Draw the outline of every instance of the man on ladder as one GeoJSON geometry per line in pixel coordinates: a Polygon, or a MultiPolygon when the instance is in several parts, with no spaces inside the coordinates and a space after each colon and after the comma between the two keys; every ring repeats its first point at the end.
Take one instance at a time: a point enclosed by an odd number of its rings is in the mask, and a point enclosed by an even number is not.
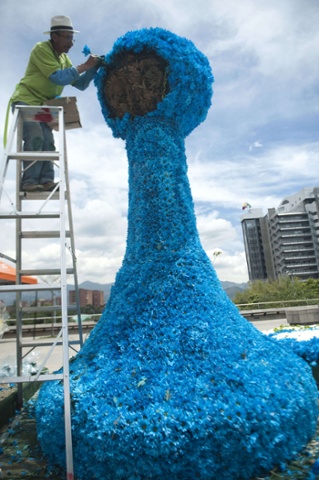
{"type": "MultiPolygon", "coordinates": [[[[47,341],[50,346],[47,358],[58,343],[62,344],[63,362],[62,371],[40,376],[42,381],[59,379],[64,385],[64,414],[67,479],[73,479],[73,463],[70,394],[69,371],[69,348],[71,344],[68,333],[67,275],[74,274],[74,286],[78,291],[74,240],[67,168],[64,111],[59,105],[50,105],[50,101],[60,96],[65,85],[72,85],[81,90],[86,90],[101,64],[101,58],[92,54],[84,64],[74,67],[67,54],[74,42],[73,37],[76,32],[69,17],[55,16],[51,21],[50,38],[44,42],[37,43],[31,53],[25,74],[18,84],[9,102],[15,111],[4,161],[0,169],[0,197],[2,192],[9,161],[17,160],[17,184],[15,201],[10,199],[10,211],[1,213],[1,218],[13,219],[16,224],[16,260],[17,282],[12,288],[16,291],[17,345],[17,376],[11,379],[20,386],[35,379],[23,376],[22,367],[23,352],[32,342],[32,347],[38,346],[38,341],[26,342],[22,334],[23,321],[21,296],[23,292],[28,291],[21,281],[24,270],[28,271],[27,263],[22,256],[22,242],[35,239],[59,239],[60,249],[60,256],[49,258],[44,269],[29,269],[39,276],[59,277],[58,281],[40,283],[31,287],[34,291],[55,291],[61,298],[62,329],[54,342],[47,341]],[[36,201],[34,208],[23,209],[22,204],[39,196],[40,203],[41,192],[49,192],[40,208],[36,201]],[[47,121],[56,114],[56,125],[59,131],[58,152],[55,147],[53,133],[47,121]],[[59,189],[59,207],[53,207],[54,211],[47,211],[44,207],[50,198],[56,204],[53,194],[59,189]],[[70,238],[70,248],[72,260],[72,268],[67,268],[66,252],[67,248],[66,236],[70,238]],[[59,160],[60,180],[58,184],[54,183],[54,162],[59,160]],[[40,227],[32,231],[26,228],[30,219],[36,219],[40,227]],[[20,180],[21,170],[19,162],[23,162],[23,171],[21,185],[20,180]],[[56,219],[52,227],[48,219],[56,219]],[[19,189],[29,193],[21,194],[19,189]],[[48,109],[40,106],[48,105],[48,109]]],[[[22,388],[19,389],[22,405],[22,388]]],[[[3,139],[6,144],[6,131],[3,139]]],[[[80,310],[78,312],[80,326],[80,310]]],[[[42,367],[38,373],[42,375],[42,367]]],[[[82,341],[80,332],[80,345],[82,341]]]]}
{"type": "MultiPolygon", "coordinates": [[[[36,44],[31,53],[24,77],[18,83],[10,100],[13,110],[16,105],[45,105],[47,101],[59,97],[62,93],[64,86],[71,85],[80,90],[85,90],[89,85],[100,65],[101,58],[92,54],[85,63],[74,67],[67,54],[74,43],[73,35],[80,32],[73,29],[71,19],[66,16],[54,16],[51,20],[51,30],[43,33],[50,34],[50,39],[36,44]]],[[[33,163],[29,161],[23,161],[24,170],[21,183],[21,190],[26,192],[43,191],[50,191],[56,188],[54,181],[54,168],[52,162],[38,161],[33,163]]],[[[54,151],[55,147],[53,133],[48,123],[40,122],[25,121],[23,127],[24,151],[54,151]]]]}

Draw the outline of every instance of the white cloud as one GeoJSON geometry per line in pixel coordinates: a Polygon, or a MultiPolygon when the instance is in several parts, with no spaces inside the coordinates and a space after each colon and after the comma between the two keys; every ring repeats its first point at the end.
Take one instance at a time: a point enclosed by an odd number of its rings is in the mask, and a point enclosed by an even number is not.
{"type": "Polygon", "coordinates": [[[224,251],[218,257],[214,259],[214,252],[209,250],[208,249],[207,253],[212,262],[218,276],[221,281],[229,281],[237,283],[245,283],[248,281],[247,272],[247,266],[246,259],[244,251],[231,253],[224,251]]]}

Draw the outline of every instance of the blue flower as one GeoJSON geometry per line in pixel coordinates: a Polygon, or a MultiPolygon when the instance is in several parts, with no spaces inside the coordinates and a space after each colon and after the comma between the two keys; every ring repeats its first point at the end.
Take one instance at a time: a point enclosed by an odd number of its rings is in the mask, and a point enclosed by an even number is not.
{"type": "Polygon", "coordinates": [[[82,52],[85,56],[87,56],[91,54],[91,52],[90,48],[86,45],[84,45],[82,52]]]}
{"type": "Polygon", "coordinates": [[[311,472],[316,475],[319,475],[319,459],[317,459],[314,463],[312,467],[312,468],[311,472]]]}

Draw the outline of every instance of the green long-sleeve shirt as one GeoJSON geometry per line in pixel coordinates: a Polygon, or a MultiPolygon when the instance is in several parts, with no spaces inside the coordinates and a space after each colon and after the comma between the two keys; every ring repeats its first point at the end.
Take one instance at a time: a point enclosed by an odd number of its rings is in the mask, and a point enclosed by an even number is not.
{"type": "Polygon", "coordinates": [[[53,48],[50,40],[44,42],[40,42],[36,44],[31,52],[29,60],[24,77],[20,81],[17,85],[11,99],[12,102],[20,101],[32,105],[42,105],[47,100],[55,98],[61,95],[64,87],[53,82],[49,79],[50,75],[58,70],[63,70],[72,66],[72,62],[65,53],[58,55],[53,48]]]}

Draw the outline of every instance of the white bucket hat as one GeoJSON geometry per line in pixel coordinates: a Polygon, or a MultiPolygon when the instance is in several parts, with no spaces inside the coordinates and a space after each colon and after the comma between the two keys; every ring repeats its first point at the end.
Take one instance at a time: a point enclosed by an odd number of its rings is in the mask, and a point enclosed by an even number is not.
{"type": "Polygon", "coordinates": [[[66,16],[63,16],[59,15],[61,16],[56,16],[52,17],[51,22],[51,27],[50,31],[47,31],[43,33],[45,34],[49,34],[53,33],[57,31],[68,31],[74,33],[79,33],[79,31],[74,30],[72,24],[70,17],[66,16]]]}

